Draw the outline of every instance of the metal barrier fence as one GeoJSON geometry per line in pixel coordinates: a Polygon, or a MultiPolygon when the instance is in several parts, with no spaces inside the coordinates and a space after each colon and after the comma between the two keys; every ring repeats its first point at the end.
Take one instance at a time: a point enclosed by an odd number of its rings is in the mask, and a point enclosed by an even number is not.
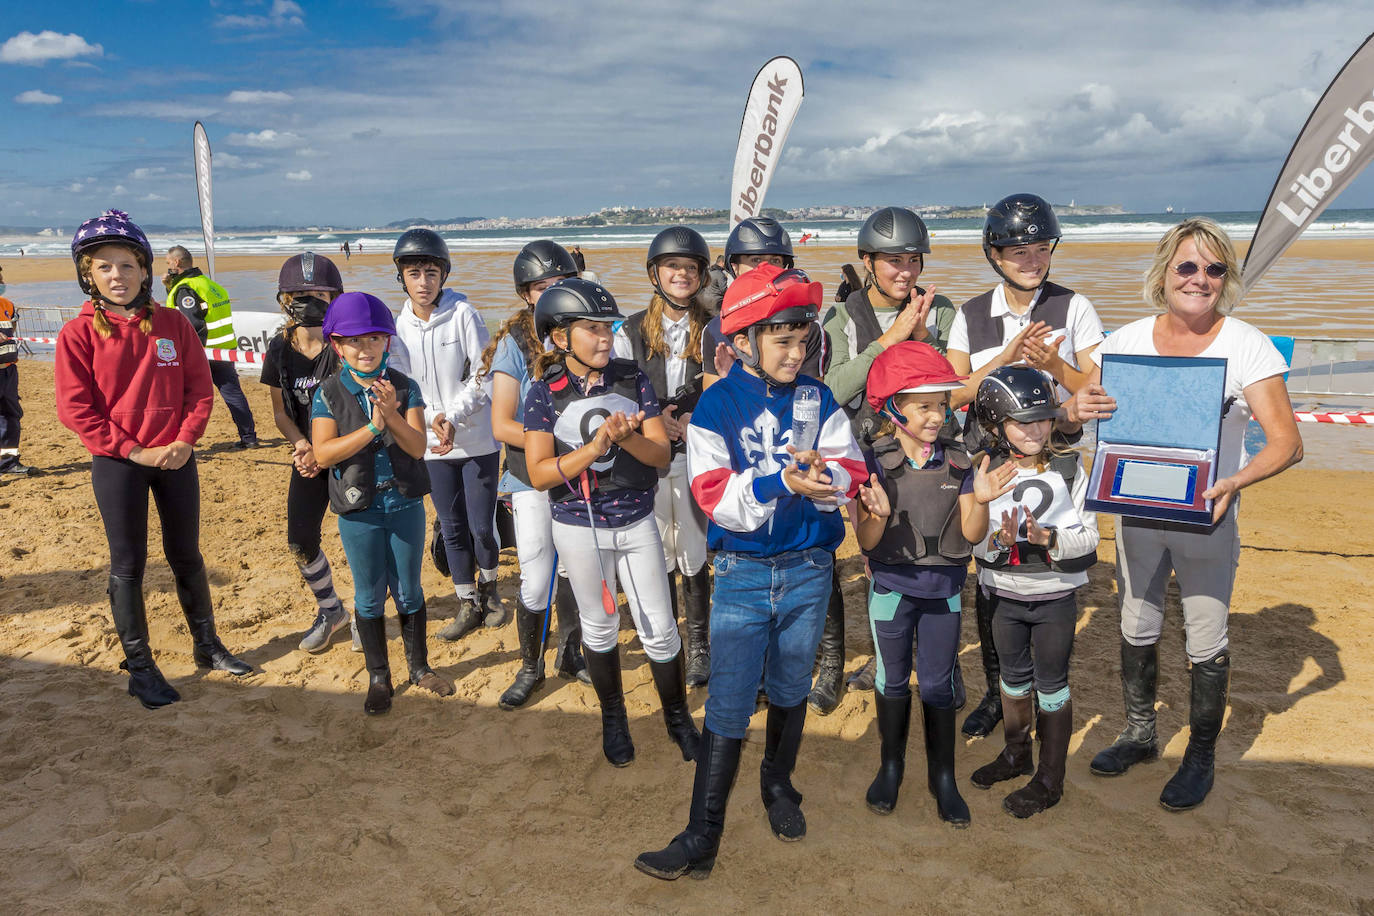
{"type": "Polygon", "coordinates": [[[1275,341],[1292,367],[1287,377],[1287,386],[1291,395],[1318,398],[1374,398],[1374,339],[1311,337],[1288,338],[1276,337],[1275,341]]]}
{"type": "Polygon", "coordinates": [[[29,355],[33,355],[33,350],[23,338],[29,337],[38,338],[55,338],[65,323],[78,315],[79,308],[35,306],[24,305],[18,308],[16,327],[21,351],[29,355]]]}

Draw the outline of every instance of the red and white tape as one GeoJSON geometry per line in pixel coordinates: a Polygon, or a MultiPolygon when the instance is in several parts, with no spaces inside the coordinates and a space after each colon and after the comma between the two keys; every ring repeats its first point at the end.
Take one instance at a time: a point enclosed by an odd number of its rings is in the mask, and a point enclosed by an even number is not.
{"type": "Polygon", "coordinates": [[[1324,413],[1295,411],[1294,415],[1297,422],[1304,422],[1327,423],[1341,425],[1374,425],[1374,411],[1343,413],[1324,413]]]}
{"type": "MultiPolygon", "coordinates": [[[[222,361],[252,363],[262,363],[265,356],[254,351],[232,349],[224,349],[204,348],[207,359],[214,361],[222,361]]],[[[15,339],[28,342],[44,344],[57,344],[57,338],[43,337],[19,337],[15,339]]]]}

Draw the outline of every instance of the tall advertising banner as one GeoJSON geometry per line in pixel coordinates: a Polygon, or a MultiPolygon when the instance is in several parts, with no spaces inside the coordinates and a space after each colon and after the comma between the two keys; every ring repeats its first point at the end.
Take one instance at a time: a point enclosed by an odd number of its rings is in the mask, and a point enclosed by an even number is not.
{"type": "Polygon", "coordinates": [[[193,137],[194,164],[200,215],[207,263],[207,275],[214,279],[214,224],[211,173],[211,152],[208,138],[202,124],[198,121],[194,124],[193,137]]]}
{"type": "Polygon", "coordinates": [[[1339,72],[1313,110],[1287,158],[1259,220],[1245,260],[1242,279],[1243,289],[1247,293],[1265,272],[1374,157],[1374,35],[1370,36],[1339,72]]]}
{"type": "Polygon", "coordinates": [[[759,215],[783,147],[804,95],[802,72],[796,62],[789,57],[779,56],[768,61],[759,71],[751,87],[743,115],[733,173],[729,207],[731,229],[743,219],[759,215]]]}

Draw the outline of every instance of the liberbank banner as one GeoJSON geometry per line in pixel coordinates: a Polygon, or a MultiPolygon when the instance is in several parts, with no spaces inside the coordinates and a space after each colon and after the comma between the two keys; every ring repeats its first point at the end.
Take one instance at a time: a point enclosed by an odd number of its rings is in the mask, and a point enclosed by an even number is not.
{"type": "Polygon", "coordinates": [[[1339,72],[1314,109],[1289,154],[1259,220],[1243,268],[1243,289],[1247,293],[1265,272],[1374,157],[1374,35],[1370,36],[1339,72]]]}
{"type": "Polygon", "coordinates": [[[746,103],[739,136],[733,174],[729,209],[731,228],[743,220],[761,214],[765,195],[781,156],[781,151],[804,95],[802,74],[796,62],[789,57],[779,56],[768,61],[759,71],[753,83],[746,103]]]}

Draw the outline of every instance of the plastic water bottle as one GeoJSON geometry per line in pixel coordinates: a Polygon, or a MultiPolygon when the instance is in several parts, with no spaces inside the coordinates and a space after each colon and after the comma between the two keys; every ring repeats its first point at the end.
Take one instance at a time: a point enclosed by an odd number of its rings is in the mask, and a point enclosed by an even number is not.
{"type": "Polygon", "coordinates": [[[820,426],[820,391],[814,386],[798,386],[794,395],[792,410],[792,429],[791,440],[795,449],[799,452],[815,448],[820,426]]]}

